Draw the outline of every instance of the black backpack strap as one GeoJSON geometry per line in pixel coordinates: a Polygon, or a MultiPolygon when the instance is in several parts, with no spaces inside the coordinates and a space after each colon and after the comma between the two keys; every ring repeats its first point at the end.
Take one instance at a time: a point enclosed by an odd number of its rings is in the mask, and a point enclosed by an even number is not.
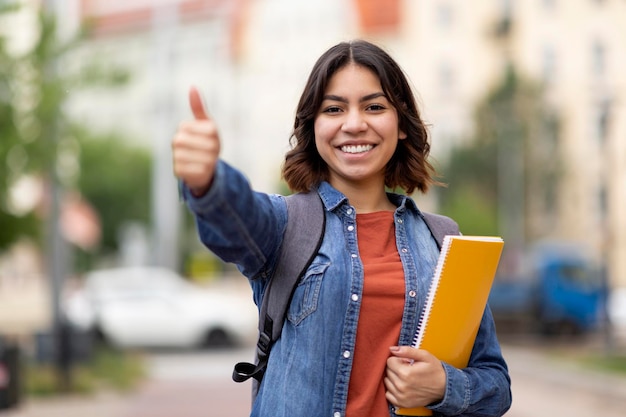
{"type": "Polygon", "coordinates": [[[444,237],[447,235],[460,235],[460,230],[458,225],[455,221],[448,217],[432,213],[422,212],[425,221],[437,243],[439,248],[441,249],[444,237]]]}
{"type": "Polygon", "coordinates": [[[318,251],[322,241],[325,224],[325,212],[320,198],[316,191],[306,193],[299,193],[286,197],[288,215],[286,228],[277,265],[264,293],[259,316],[259,338],[257,343],[256,364],[241,362],[235,365],[232,377],[235,382],[243,382],[252,377],[260,382],[264,374],[272,345],[280,336],[287,309],[298,280],[312,262],[318,251]]]}

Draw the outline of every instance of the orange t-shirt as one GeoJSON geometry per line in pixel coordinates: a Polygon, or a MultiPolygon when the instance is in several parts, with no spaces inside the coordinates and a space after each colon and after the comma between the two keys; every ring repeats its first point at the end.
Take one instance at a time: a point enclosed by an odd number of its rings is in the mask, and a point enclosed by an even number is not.
{"type": "Polygon", "coordinates": [[[355,349],[349,387],[346,417],[372,416],[376,417],[389,415],[384,383],[389,347],[398,343],[405,300],[405,283],[403,270],[395,239],[394,213],[385,211],[357,215],[357,234],[359,250],[364,268],[364,285],[358,324],[355,349]]]}

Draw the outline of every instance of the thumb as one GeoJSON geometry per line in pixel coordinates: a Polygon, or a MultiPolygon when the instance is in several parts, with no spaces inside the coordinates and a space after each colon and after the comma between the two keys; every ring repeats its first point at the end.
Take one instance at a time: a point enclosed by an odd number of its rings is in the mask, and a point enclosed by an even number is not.
{"type": "Polygon", "coordinates": [[[189,101],[190,107],[194,116],[196,120],[210,120],[205,109],[202,98],[199,91],[196,87],[191,87],[189,91],[189,101]]]}

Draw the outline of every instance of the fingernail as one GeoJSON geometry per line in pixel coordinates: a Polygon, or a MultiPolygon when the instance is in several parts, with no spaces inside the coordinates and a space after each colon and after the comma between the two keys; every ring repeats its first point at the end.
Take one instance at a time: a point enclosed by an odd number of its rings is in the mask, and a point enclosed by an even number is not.
{"type": "Polygon", "coordinates": [[[401,349],[397,346],[391,346],[390,349],[390,351],[395,352],[397,352],[401,349]]]}

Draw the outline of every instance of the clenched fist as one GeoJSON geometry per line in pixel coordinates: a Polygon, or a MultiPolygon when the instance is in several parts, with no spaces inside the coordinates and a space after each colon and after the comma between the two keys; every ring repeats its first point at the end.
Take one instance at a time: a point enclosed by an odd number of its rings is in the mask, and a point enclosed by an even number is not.
{"type": "Polygon", "coordinates": [[[193,194],[197,196],[203,195],[209,188],[212,182],[219,156],[220,148],[220,140],[215,122],[208,116],[197,88],[191,87],[189,93],[189,102],[194,118],[193,120],[185,121],[180,124],[172,142],[174,174],[188,186],[193,194]]]}
{"type": "Polygon", "coordinates": [[[384,382],[387,390],[386,395],[388,401],[394,405],[406,408],[421,407],[440,400],[444,397],[446,386],[446,374],[442,364],[438,359],[426,350],[416,349],[407,346],[390,348],[391,354],[387,361],[387,370],[384,382]]]}

